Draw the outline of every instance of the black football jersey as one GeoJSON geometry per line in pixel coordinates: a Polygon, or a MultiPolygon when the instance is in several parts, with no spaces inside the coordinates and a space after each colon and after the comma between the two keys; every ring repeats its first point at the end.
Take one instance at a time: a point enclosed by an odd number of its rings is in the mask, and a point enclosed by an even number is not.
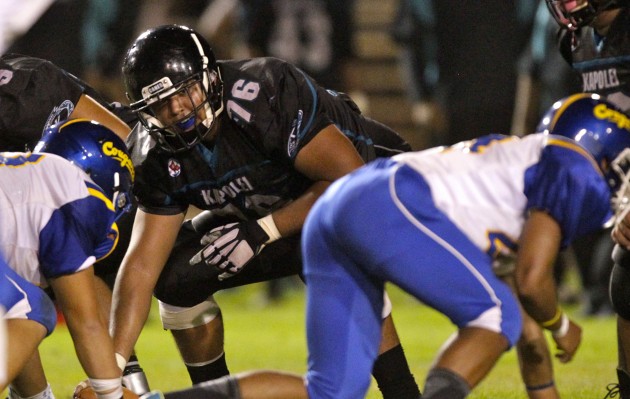
{"type": "Polygon", "coordinates": [[[582,88],[584,92],[591,92],[601,94],[624,110],[630,113],[630,8],[624,8],[613,22],[607,35],[603,38],[597,34],[592,27],[584,27],[573,34],[565,31],[561,37],[561,51],[563,55],[571,65],[573,69],[580,73],[582,80],[582,88]]]}
{"type": "Polygon", "coordinates": [[[73,111],[81,95],[86,93],[127,122],[133,124],[137,120],[127,108],[119,104],[108,104],[103,98],[84,82],[49,61],[38,58],[16,54],[5,54],[0,57],[0,151],[19,151],[32,150],[39,140],[44,129],[55,123],[68,118],[73,111]]]}
{"type": "Polygon", "coordinates": [[[0,151],[22,151],[33,148],[41,136],[42,131],[55,119],[65,119],[73,110],[83,91],[83,87],[68,74],[50,62],[41,59],[13,54],[0,57],[0,151]]]}
{"type": "Polygon", "coordinates": [[[323,129],[334,123],[353,143],[365,161],[410,150],[410,146],[396,133],[382,124],[364,117],[348,96],[319,87],[311,78],[294,66],[278,59],[265,57],[246,60],[218,62],[223,84],[224,111],[218,116],[219,132],[213,145],[200,144],[187,151],[174,154],[161,149],[139,123],[128,140],[137,168],[134,189],[140,208],[149,213],[172,214],[184,212],[190,205],[222,215],[232,215],[242,219],[258,218],[268,214],[297,198],[313,183],[294,168],[294,160],[299,151],[323,129]]]}

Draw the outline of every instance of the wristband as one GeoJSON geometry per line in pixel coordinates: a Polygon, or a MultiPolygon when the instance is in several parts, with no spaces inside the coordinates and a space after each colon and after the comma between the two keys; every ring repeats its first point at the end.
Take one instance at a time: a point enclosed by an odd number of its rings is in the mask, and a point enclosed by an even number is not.
{"type": "Polygon", "coordinates": [[[556,330],[552,332],[552,336],[555,338],[562,338],[568,334],[569,328],[570,322],[569,324],[569,319],[565,313],[563,313],[562,316],[561,323],[560,327],[556,330]]]}
{"type": "Polygon", "coordinates": [[[550,319],[546,321],[540,323],[540,324],[543,328],[547,329],[556,323],[562,317],[563,313],[559,306],[556,308],[556,312],[554,316],[550,319]]]}
{"type": "Polygon", "coordinates": [[[107,379],[98,379],[88,378],[90,385],[99,399],[119,399],[123,396],[123,392],[121,378],[107,379]]]}
{"type": "Polygon", "coordinates": [[[115,354],[117,365],[120,369],[122,373],[126,367],[127,361],[124,356],[118,353],[115,353],[115,354]]]}
{"type": "Polygon", "coordinates": [[[269,240],[265,242],[266,245],[277,240],[281,238],[281,234],[277,228],[271,214],[257,220],[258,225],[262,228],[269,237],[269,240]]]}

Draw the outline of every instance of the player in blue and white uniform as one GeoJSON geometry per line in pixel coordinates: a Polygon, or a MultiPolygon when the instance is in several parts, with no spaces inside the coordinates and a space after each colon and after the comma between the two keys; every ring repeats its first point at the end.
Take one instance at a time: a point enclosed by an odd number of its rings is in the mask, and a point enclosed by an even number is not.
{"type": "MultiPolygon", "coordinates": [[[[83,118],[97,121],[112,130],[124,140],[137,120],[134,113],[126,106],[116,103],[109,103],[87,84],[48,60],[19,54],[2,54],[0,58],[0,136],[0,151],[31,151],[36,145],[45,129],[62,120],[83,118]]],[[[121,218],[117,223],[120,229],[119,242],[113,253],[95,264],[94,270],[97,277],[96,286],[100,305],[104,314],[109,314],[113,283],[121,261],[129,242],[133,220],[133,211],[121,218]]],[[[135,356],[132,356],[124,371],[124,385],[139,394],[149,391],[148,384],[135,356]]]]}
{"type": "Polygon", "coordinates": [[[550,133],[560,133],[573,139],[541,133],[524,137],[488,136],[454,146],[398,155],[389,160],[376,161],[333,184],[314,206],[305,224],[303,246],[307,287],[307,332],[309,345],[308,398],[361,398],[369,386],[369,370],[378,346],[379,319],[377,311],[382,305],[383,284],[390,281],[447,316],[460,329],[455,339],[441,352],[428,375],[423,397],[462,398],[485,377],[500,355],[517,341],[521,333],[521,315],[508,287],[494,276],[492,262],[502,256],[516,257],[516,286],[523,308],[533,319],[552,332],[560,361],[567,362],[573,357],[581,340],[581,330],[559,307],[551,268],[558,251],[571,243],[576,237],[595,231],[611,219],[611,196],[628,177],[614,174],[627,160],[630,144],[630,125],[617,124],[623,113],[597,96],[579,95],[559,103],[547,122],[550,133]],[[322,329],[323,318],[335,321],[335,329],[322,329]],[[346,309],[351,306],[354,311],[348,316],[346,309]],[[365,217],[378,213],[380,218],[365,217]]]}
{"type": "MultiPolygon", "coordinates": [[[[163,326],[172,332],[193,382],[197,383],[229,374],[223,349],[223,325],[219,308],[212,295],[219,290],[301,273],[300,236],[303,221],[313,202],[332,181],[371,160],[411,150],[409,145],[391,129],[362,115],[354,102],[345,94],[324,89],[302,71],[287,62],[274,58],[217,61],[208,43],[197,33],[187,27],[168,25],[148,30],[139,36],[126,55],[123,70],[128,96],[142,123],[132,133],[128,142],[132,148],[138,176],[134,190],[139,204],[130,246],[116,281],[113,332],[117,351],[125,359],[138,338],[149,310],[152,293],[158,298],[163,326]],[[205,211],[181,226],[190,205],[205,211]]],[[[409,369],[389,314],[386,308],[382,354],[375,366],[374,375],[385,397],[416,399],[420,394],[409,369]]]]}
{"type": "Polygon", "coordinates": [[[521,310],[509,286],[496,276],[492,265],[501,258],[515,258],[516,291],[526,313],[551,333],[560,362],[570,362],[581,342],[581,328],[559,307],[552,268],[558,252],[577,237],[600,228],[611,220],[615,206],[626,201],[624,188],[630,184],[630,125],[620,109],[596,95],[578,94],[556,102],[541,124],[546,131],[522,137],[491,135],[458,144],[377,160],[334,182],[313,206],[304,226],[303,243],[307,297],[307,332],[309,359],[305,382],[297,375],[266,371],[250,372],[163,395],[168,399],[192,399],[219,392],[225,398],[257,397],[266,398],[352,399],[365,397],[370,384],[370,371],[379,346],[384,283],[391,282],[448,317],[459,330],[442,348],[428,374],[422,398],[462,399],[485,377],[502,354],[517,342],[521,334],[521,310]]]}
{"type": "Polygon", "coordinates": [[[9,267],[0,274],[4,286],[9,281],[9,289],[1,297],[9,332],[8,371],[7,381],[11,383],[9,398],[47,398],[53,396],[36,353],[39,342],[53,331],[56,321],[55,307],[43,289],[50,287],[63,313],[72,336],[78,357],[99,399],[114,399],[122,396],[121,371],[117,365],[112,341],[98,307],[94,286],[93,264],[111,253],[118,242],[118,228],[115,221],[132,205],[130,192],[134,173],[133,165],[123,141],[110,130],[95,122],[84,120],[73,120],[56,124],[47,129],[33,152],[0,152],[0,216],[4,226],[0,234],[0,250],[9,267]]]}

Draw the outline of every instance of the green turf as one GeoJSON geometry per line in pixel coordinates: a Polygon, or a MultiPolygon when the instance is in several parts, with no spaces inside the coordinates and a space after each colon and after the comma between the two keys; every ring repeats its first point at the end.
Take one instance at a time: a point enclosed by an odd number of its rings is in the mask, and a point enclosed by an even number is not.
{"type": "MultiPolygon", "coordinates": [[[[226,350],[228,363],[232,372],[261,368],[280,369],[303,373],[306,366],[306,351],[304,327],[304,297],[301,289],[291,289],[281,302],[266,306],[262,304],[262,286],[256,285],[217,294],[217,299],[223,309],[226,328],[226,350]]],[[[616,362],[615,323],[613,317],[585,319],[576,316],[584,330],[583,343],[574,361],[566,366],[555,361],[558,386],[563,398],[603,398],[607,384],[616,380],[615,369],[616,362]]],[[[411,366],[418,382],[422,383],[435,353],[446,338],[453,332],[453,328],[443,316],[419,304],[412,298],[394,288],[389,290],[394,306],[394,318],[411,366]]],[[[152,387],[166,391],[189,386],[189,379],[169,333],[162,330],[154,307],[150,318],[137,346],[138,354],[152,387]]],[[[85,377],[76,359],[66,327],[61,326],[40,346],[46,372],[57,398],[65,399],[70,396],[76,383],[85,377]]],[[[518,373],[515,355],[512,350],[504,356],[490,374],[469,397],[478,399],[487,398],[516,399],[526,398],[518,373]]],[[[379,398],[378,390],[373,385],[367,398],[379,398]]]]}

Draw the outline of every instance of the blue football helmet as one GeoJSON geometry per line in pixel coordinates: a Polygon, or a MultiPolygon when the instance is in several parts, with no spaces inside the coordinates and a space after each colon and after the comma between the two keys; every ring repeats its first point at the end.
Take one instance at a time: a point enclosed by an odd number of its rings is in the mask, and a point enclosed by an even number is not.
{"type": "Polygon", "coordinates": [[[99,123],[85,119],[75,119],[58,122],[46,129],[33,152],[42,152],[56,154],[68,160],[86,172],[95,184],[99,186],[114,205],[116,216],[116,220],[131,208],[133,202],[131,191],[135,174],[133,165],[125,143],[112,131],[99,123]]]}
{"type": "Polygon", "coordinates": [[[602,171],[610,187],[614,197],[615,208],[624,207],[628,201],[630,172],[630,117],[610,102],[595,94],[582,93],[572,95],[555,102],[540,122],[537,132],[563,136],[574,140],[592,155],[602,171]]]}

